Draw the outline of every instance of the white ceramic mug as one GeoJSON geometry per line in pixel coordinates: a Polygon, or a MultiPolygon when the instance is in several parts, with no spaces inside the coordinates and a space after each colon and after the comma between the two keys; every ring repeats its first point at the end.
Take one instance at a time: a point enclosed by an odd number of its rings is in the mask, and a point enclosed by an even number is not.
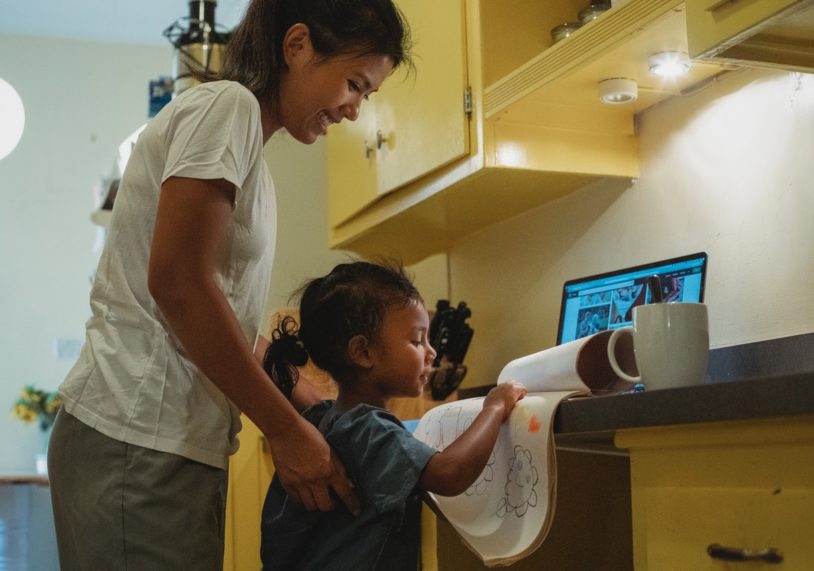
{"type": "Polygon", "coordinates": [[[709,353],[708,314],[706,305],[701,303],[655,303],[634,307],[633,312],[633,326],[622,327],[613,332],[608,343],[608,357],[612,368],[620,377],[628,381],[644,383],[647,390],[681,387],[702,384],[705,375],[709,353]],[[615,346],[621,335],[632,335],[635,359],[640,376],[632,376],[621,369],[615,357],[615,346]]]}

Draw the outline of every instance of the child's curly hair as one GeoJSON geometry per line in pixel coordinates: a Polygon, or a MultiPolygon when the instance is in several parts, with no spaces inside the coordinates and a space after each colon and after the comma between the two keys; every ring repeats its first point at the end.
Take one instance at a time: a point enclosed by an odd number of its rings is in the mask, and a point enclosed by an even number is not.
{"type": "Polygon", "coordinates": [[[393,306],[403,307],[413,302],[423,303],[423,299],[400,263],[356,261],[337,265],[328,275],[309,281],[301,290],[299,331],[292,317],[285,318],[273,332],[272,342],[265,356],[264,367],[286,396],[290,397],[297,379],[297,366],[303,366],[309,356],[316,366],[326,371],[339,383],[349,380],[355,367],[348,354],[348,343],[355,335],[361,335],[374,342],[379,336],[386,311],[393,306]]]}

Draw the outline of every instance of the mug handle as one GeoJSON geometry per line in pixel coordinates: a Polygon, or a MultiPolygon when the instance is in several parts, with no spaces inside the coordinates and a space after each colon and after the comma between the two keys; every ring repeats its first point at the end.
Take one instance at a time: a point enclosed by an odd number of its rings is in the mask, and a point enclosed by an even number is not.
{"type": "Polygon", "coordinates": [[[626,334],[633,336],[633,327],[627,326],[614,330],[609,339],[607,347],[607,352],[609,363],[616,374],[621,378],[630,382],[636,383],[641,382],[641,376],[632,376],[623,371],[618,364],[616,360],[615,351],[616,343],[621,335],[626,334]]]}

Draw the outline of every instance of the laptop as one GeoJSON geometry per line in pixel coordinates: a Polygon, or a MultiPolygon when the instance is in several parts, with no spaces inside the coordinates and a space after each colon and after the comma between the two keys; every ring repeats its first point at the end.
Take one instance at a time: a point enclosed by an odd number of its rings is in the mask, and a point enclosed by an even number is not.
{"type": "Polygon", "coordinates": [[[651,302],[651,293],[647,286],[648,278],[658,274],[662,287],[663,302],[703,302],[708,255],[704,252],[697,253],[595,275],[566,281],[563,287],[561,308],[557,340],[558,345],[602,331],[632,324],[632,311],[633,307],[651,302]]]}

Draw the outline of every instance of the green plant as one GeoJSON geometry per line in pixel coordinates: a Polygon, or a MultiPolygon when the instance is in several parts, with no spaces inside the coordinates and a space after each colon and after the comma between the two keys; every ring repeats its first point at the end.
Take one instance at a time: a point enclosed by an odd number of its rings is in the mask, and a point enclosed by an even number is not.
{"type": "Polygon", "coordinates": [[[26,385],[22,391],[20,396],[13,406],[13,414],[22,421],[29,423],[38,422],[41,430],[46,431],[52,426],[62,402],[59,393],[55,391],[51,392],[39,389],[32,385],[26,385]]]}

